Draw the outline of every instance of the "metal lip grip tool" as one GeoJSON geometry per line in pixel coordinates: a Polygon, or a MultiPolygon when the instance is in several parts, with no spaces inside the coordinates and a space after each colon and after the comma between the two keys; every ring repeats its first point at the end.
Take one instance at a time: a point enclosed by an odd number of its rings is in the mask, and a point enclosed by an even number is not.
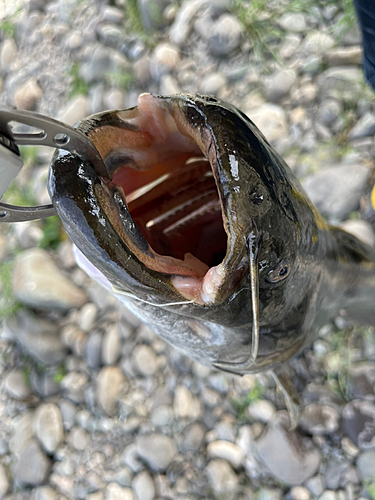
{"type": "MultiPolygon", "coordinates": [[[[97,171],[105,171],[105,166],[99,153],[87,136],[77,130],[54,119],[29,111],[0,108],[0,200],[21,169],[23,165],[18,146],[22,145],[49,146],[76,154],[85,161],[89,161],[96,167],[97,171]],[[17,133],[13,131],[13,124],[24,125],[38,131],[26,133],[17,133]]],[[[56,211],[53,205],[47,205],[31,207],[21,207],[7,204],[0,202],[0,222],[18,222],[35,220],[56,215],[56,211]]]]}

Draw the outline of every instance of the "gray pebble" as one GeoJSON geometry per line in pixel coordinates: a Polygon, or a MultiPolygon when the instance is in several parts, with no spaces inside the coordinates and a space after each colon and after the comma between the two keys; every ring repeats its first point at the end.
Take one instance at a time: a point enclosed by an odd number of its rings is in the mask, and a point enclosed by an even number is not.
{"type": "Polygon", "coordinates": [[[87,300],[86,295],[83,290],[79,289],[63,276],[48,253],[48,252],[40,248],[33,248],[25,251],[19,254],[16,259],[13,276],[13,289],[15,294],[20,301],[32,307],[50,309],[56,309],[65,311],[74,307],[81,307],[87,300]],[[60,286],[55,286],[57,282],[60,286]]]}
{"type": "Polygon", "coordinates": [[[211,487],[217,496],[221,496],[225,495],[225,499],[231,500],[235,498],[237,487],[238,487],[239,479],[227,461],[220,459],[213,459],[208,464],[205,469],[211,487]]]}
{"type": "Polygon", "coordinates": [[[146,376],[150,376],[154,374],[157,369],[157,359],[155,354],[151,347],[144,344],[136,346],[133,352],[133,356],[136,369],[141,375],[146,376]]]}
{"type": "Polygon", "coordinates": [[[61,387],[66,390],[68,397],[74,402],[79,403],[84,400],[84,393],[85,387],[88,382],[88,378],[86,374],[73,371],[71,371],[65,375],[61,382],[61,387]]]}
{"type": "Polygon", "coordinates": [[[335,491],[331,490],[326,490],[319,496],[319,500],[338,500],[337,494],[335,491]]]}
{"type": "Polygon", "coordinates": [[[30,78],[17,89],[14,93],[14,98],[13,96],[14,103],[17,108],[28,110],[35,110],[37,106],[38,101],[43,97],[43,91],[35,78],[30,78]]]}
{"type": "Polygon", "coordinates": [[[257,500],[282,500],[282,491],[278,489],[265,488],[261,488],[257,494],[257,500]]]}
{"type": "Polygon", "coordinates": [[[367,112],[362,116],[361,116],[354,126],[350,131],[348,136],[349,140],[354,140],[359,139],[365,137],[373,136],[375,132],[375,115],[371,112],[367,112]]]}
{"type": "Polygon", "coordinates": [[[300,424],[303,429],[312,434],[322,434],[335,432],[339,426],[339,414],[334,408],[325,405],[311,404],[304,408],[301,415],[300,424]]]}
{"type": "Polygon", "coordinates": [[[183,446],[186,451],[196,452],[201,446],[203,442],[206,430],[201,423],[195,423],[187,428],[183,442],[183,446]]]}
{"type": "Polygon", "coordinates": [[[184,418],[197,419],[201,415],[202,411],[200,402],[198,398],[194,397],[190,390],[184,385],[179,385],[175,391],[173,406],[174,413],[177,418],[184,418]]]}
{"type": "Polygon", "coordinates": [[[307,34],[300,49],[307,55],[312,55],[310,54],[319,55],[323,55],[333,47],[335,43],[335,41],[331,36],[326,34],[319,31],[312,31],[307,34]]]}
{"type": "Polygon", "coordinates": [[[292,57],[296,52],[301,42],[301,36],[296,34],[288,34],[280,46],[279,50],[280,54],[283,59],[288,59],[292,57]]]}
{"type": "Polygon", "coordinates": [[[373,450],[362,452],[359,456],[356,463],[359,475],[363,481],[373,480],[375,473],[375,451],[373,450]]]}
{"type": "Polygon", "coordinates": [[[21,399],[25,398],[31,394],[29,382],[28,384],[25,371],[19,370],[12,370],[7,376],[5,380],[5,388],[10,396],[16,399],[21,399]]]}
{"type": "Polygon", "coordinates": [[[222,440],[214,441],[208,444],[207,449],[208,455],[212,458],[219,458],[223,459],[227,461],[231,464],[234,469],[238,469],[243,464],[244,460],[244,454],[241,448],[235,444],[228,441],[222,440]]]}
{"type": "Polygon", "coordinates": [[[85,430],[79,427],[73,427],[70,432],[69,435],[69,439],[68,437],[70,443],[73,447],[74,448],[79,451],[83,451],[88,445],[90,441],[90,437],[89,436],[85,430]]]}
{"type": "Polygon", "coordinates": [[[284,70],[277,71],[267,78],[265,86],[265,90],[266,96],[268,101],[274,102],[278,102],[284,97],[288,95],[292,87],[296,81],[296,72],[291,69],[282,69],[284,70]]]}
{"type": "Polygon", "coordinates": [[[289,431],[289,419],[285,412],[277,412],[270,421],[266,432],[256,443],[256,447],[259,459],[269,470],[271,473],[279,479],[293,485],[299,484],[313,475],[317,470],[320,464],[320,454],[310,441],[305,440],[295,431],[289,431]]]}
{"type": "Polygon", "coordinates": [[[22,483],[34,486],[42,484],[48,476],[51,464],[50,460],[42,452],[38,444],[35,440],[31,440],[22,451],[17,462],[14,467],[13,472],[16,479],[22,483]]]}
{"type": "Polygon", "coordinates": [[[97,308],[95,304],[90,302],[83,305],[79,312],[78,321],[79,327],[88,332],[92,329],[95,323],[97,315],[97,308]]]}
{"type": "Polygon", "coordinates": [[[126,383],[126,380],[122,372],[118,367],[112,366],[105,367],[99,372],[97,380],[97,396],[99,404],[106,413],[110,416],[114,414],[115,412],[117,400],[120,393],[126,383]]]}
{"type": "Polygon", "coordinates": [[[124,15],[123,11],[113,6],[104,5],[101,12],[101,17],[104,22],[112,23],[115,24],[119,24],[123,21],[124,15]]]}
{"type": "Polygon", "coordinates": [[[362,50],[361,46],[355,46],[351,47],[341,47],[329,50],[323,57],[324,62],[328,67],[334,66],[357,65],[361,65],[362,61],[362,50]]]}
{"type": "Polygon", "coordinates": [[[362,83],[363,79],[362,70],[356,67],[350,66],[349,67],[343,66],[341,67],[333,67],[325,71],[319,76],[317,80],[319,91],[321,98],[331,97],[358,103],[358,99],[362,92],[362,83]]]}
{"type": "Polygon", "coordinates": [[[66,355],[66,350],[58,334],[58,325],[49,321],[41,319],[26,311],[22,311],[18,315],[7,320],[5,328],[15,339],[22,349],[36,361],[46,365],[54,365],[60,363],[66,355]]]}
{"type": "Polygon", "coordinates": [[[244,111],[247,115],[257,126],[265,136],[269,142],[273,143],[282,138],[287,136],[289,132],[285,111],[279,106],[272,104],[266,104],[254,109],[244,109],[244,111]]]}
{"type": "Polygon", "coordinates": [[[251,419],[265,423],[269,421],[275,412],[276,410],[274,406],[270,401],[263,399],[251,403],[248,407],[247,413],[251,419]]]}
{"type": "Polygon", "coordinates": [[[160,43],[155,49],[152,55],[150,67],[151,75],[157,82],[161,76],[175,69],[180,59],[179,50],[177,46],[170,43],[160,43]]]}
{"type": "Polygon", "coordinates": [[[160,88],[160,94],[165,95],[175,94],[181,92],[177,79],[171,75],[167,74],[161,76],[159,90],[160,88]]]}
{"type": "Polygon", "coordinates": [[[47,486],[43,486],[33,489],[31,500],[58,500],[58,498],[57,494],[51,487],[47,486]]]}
{"type": "Polygon", "coordinates": [[[9,486],[9,481],[5,470],[2,464],[0,464],[0,499],[3,499],[8,491],[10,484],[9,486]]]}
{"type": "Polygon", "coordinates": [[[87,363],[90,368],[99,368],[101,364],[102,354],[102,334],[98,331],[94,331],[89,337],[86,344],[85,349],[85,356],[87,363]]]}
{"type": "Polygon", "coordinates": [[[316,496],[320,495],[323,491],[325,487],[325,481],[323,476],[322,475],[318,475],[308,479],[305,483],[306,486],[312,494],[316,496]]]}
{"type": "Polygon", "coordinates": [[[145,461],[152,470],[158,472],[166,470],[172,461],[177,451],[173,440],[168,436],[160,434],[149,434],[151,435],[139,436],[136,441],[136,449],[139,456],[143,461],[145,461]]]}
{"type": "Polygon", "coordinates": [[[132,484],[132,488],[135,494],[137,500],[153,500],[155,497],[155,487],[154,482],[150,474],[146,471],[142,471],[133,479],[132,484]]]}
{"type": "Polygon", "coordinates": [[[19,455],[34,435],[33,430],[33,420],[34,416],[33,412],[29,411],[30,412],[25,412],[14,420],[13,427],[14,425],[14,433],[9,442],[9,447],[12,453],[19,455]]]}
{"type": "Polygon", "coordinates": [[[302,14],[298,13],[286,12],[277,22],[277,24],[286,31],[298,33],[306,33],[306,22],[304,17],[302,14]]]}
{"type": "Polygon", "coordinates": [[[359,400],[353,400],[345,405],[342,413],[343,425],[343,429],[346,436],[350,438],[352,442],[362,450],[372,449],[375,445],[375,405],[373,401],[359,400]]]}
{"type": "Polygon", "coordinates": [[[215,95],[219,93],[222,88],[226,85],[226,79],[222,74],[218,72],[214,72],[206,76],[202,81],[200,85],[200,91],[204,94],[215,95]]]}
{"type": "Polygon", "coordinates": [[[64,429],[69,430],[70,430],[73,425],[75,420],[75,416],[77,412],[77,406],[70,401],[65,399],[61,399],[59,403],[64,429]]]}
{"type": "Polygon", "coordinates": [[[143,464],[139,459],[138,453],[137,451],[137,447],[135,443],[133,443],[126,447],[122,455],[121,459],[124,464],[128,467],[135,473],[139,472],[140,471],[144,468],[143,464]]]}
{"type": "Polygon", "coordinates": [[[131,486],[132,481],[133,477],[133,473],[131,471],[128,467],[122,467],[117,470],[116,475],[116,480],[120,485],[125,486],[131,486]]]}
{"type": "Polygon", "coordinates": [[[130,488],[126,488],[119,485],[118,483],[113,482],[109,484],[108,484],[105,491],[105,500],[134,500],[134,496],[132,491],[130,488]]]}
{"type": "Polygon", "coordinates": [[[119,329],[118,324],[110,324],[107,328],[105,333],[103,337],[101,348],[101,356],[103,364],[108,365],[112,365],[116,363],[120,355],[121,349],[121,341],[119,333],[119,329]]]}
{"type": "Polygon", "coordinates": [[[294,500],[309,500],[311,499],[311,495],[308,489],[302,486],[296,486],[292,488],[291,487],[290,493],[291,499],[294,500]]]}
{"type": "Polygon", "coordinates": [[[209,34],[207,32],[209,48],[213,54],[221,56],[226,55],[238,48],[240,44],[243,27],[237,18],[230,14],[224,14],[211,24],[211,28],[209,34]]]}
{"type": "Polygon", "coordinates": [[[345,218],[354,210],[358,207],[359,202],[362,192],[370,173],[367,167],[360,165],[344,165],[327,168],[314,175],[306,177],[302,182],[303,186],[311,200],[323,215],[341,220],[345,218]]]}
{"type": "Polygon", "coordinates": [[[14,40],[10,38],[11,39],[5,39],[1,45],[0,52],[0,67],[3,74],[8,71],[15,62],[17,57],[18,49],[16,44],[14,40]]]}
{"type": "Polygon", "coordinates": [[[35,413],[34,422],[34,428],[35,434],[45,451],[49,454],[53,454],[63,441],[64,437],[63,424],[62,416],[59,408],[55,404],[49,403],[47,404],[39,405],[35,413]]]}
{"type": "Polygon", "coordinates": [[[202,0],[191,0],[183,3],[178,11],[175,19],[171,27],[170,32],[170,38],[172,42],[178,45],[183,45],[186,41],[192,26],[192,22],[195,16],[203,4],[202,0]]]}
{"type": "Polygon", "coordinates": [[[127,72],[129,68],[129,63],[125,57],[114,49],[106,47],[101,44],[97,44],[95,47],[90,49],[90,57],[80,66],[80,75],[87,83],[91,84],[95,82],[101,83],[109,74],[118,74],[127,72]]]}
{"type": "Polygon", "coordinates": [[[166,25],[166,20],[164,16],[164,11],[167,6],[171,3],[171,0],[139,0],[137,3],[142,22],[146,30],[154,30],[162,28],[166,25]]]}
{"type": "Polygon", "coordinates": [[[104,108],[109,110],[116,109],[123,109],[124,107],[124,96],[123,92],[119,89],[110,89],[109,91],[105,92],[103,96],[103,100],[104,108]]]}
{"type": "Polygon", "coordinates": [[[332,99],[328,99],[323,101],[321,105],[318,113],[317,120],[320,124],[327,126],[332,126],[338,119],[342,112],[342,107],[341,103],[337,100],[332,99]]]}

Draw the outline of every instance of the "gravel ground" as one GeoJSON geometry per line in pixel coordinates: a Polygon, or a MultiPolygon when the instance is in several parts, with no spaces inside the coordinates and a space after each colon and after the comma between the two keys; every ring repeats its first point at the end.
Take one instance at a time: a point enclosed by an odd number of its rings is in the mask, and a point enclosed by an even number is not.
{"type": "MultiPolygon", "coordinates": [[[[290,432],[284,402],[268,373],[240,378],[210,370],[177,353],[127,312],[76,267],[70,243],[56,219],[0,227],[1,326],[0,333],[0,499],[65,500],[138,500],[167,499],[350,500],[375,497],[375,330],[346,324],[342,317],[325,326],[310,349],[291,363],[291,375],[301,395],[302,415],[298,428],[290,432]]],[[[374,245],[374,215],[368,200],[374,178],[375,98],[362,78],[360,38],[349,2],[278,1],[272,2],[253,1],[248,11],[242,2],[203,0],[137,0],[116,0],[110,4],[84,0],[3,1],[0,5],[0,104],[47,113],[70,124],[98,111],[132,106],[141,92],[169,93],[196,92],[215,94],[239,107],[252,119],[291,166],[324,216],[374,245]]],[[[48,199],[45,182],[51,151],[24,148],[25,166],[6,200],[17,203],[45,203],[48,199]]]]}

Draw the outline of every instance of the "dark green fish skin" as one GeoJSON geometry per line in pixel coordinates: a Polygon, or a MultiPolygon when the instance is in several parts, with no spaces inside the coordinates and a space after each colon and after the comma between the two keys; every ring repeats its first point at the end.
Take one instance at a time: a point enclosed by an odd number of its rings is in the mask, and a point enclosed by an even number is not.
{"type": "MultiPolygon", "coordinates": [[[[243,113],[231,105],[211,97],[195,95],[146,97],[146,102],[157,103],[162,112],[180,120],[192,136],[198,138],[203,155],[210,159],[221,204],[224,227],[228,237],[227,250],[221,268],[222,273],[212,300],[202,303],[195,299],[191,304],[174,286],[175,274],[151,269],[135,254],[134,247],[154,261],[147,242],[134,223],[120,191],[109,183],[109,199],[120,215],[122,236],[99,196],[104,180],[98,176],[92,166],[69,153],[58,152],[52,161],[48,182],[51,198],[71,239],[92,265],[104,275],[114,287],[113,293],[158,334],[188,356],[209,366],[220,366],[219,362],[229,362],[227,369],[235,373],[251,373],[277,367],[309,345],[320,327],[343,310],[351,318],[375,326],[375,252],[370,247],[340,229],[327,225],[309,200],[289,168],[256,127],[243,113]],[[259,276],[259,349],[254,363],[245,368],[240,364],[249,357],[252,340],[253,309],[249,273],[249,249],[252,244],[259,276]]],[[[136,132],[139,128],[133,119],[119,121],[116,111],[91,116],[77,126],[89,136],[106,125],[136,132]]],[[[106,164],[108,171],[113,167],[113,159],[106,164]]]]}

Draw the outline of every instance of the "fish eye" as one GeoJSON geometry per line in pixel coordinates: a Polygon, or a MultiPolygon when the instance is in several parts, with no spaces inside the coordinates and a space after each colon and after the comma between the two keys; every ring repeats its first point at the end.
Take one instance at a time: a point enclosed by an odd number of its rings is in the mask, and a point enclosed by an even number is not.
{"type": "Polygon", "coordinates": [[[284,259],[276,265],[273,269],[268,272],[266,279],[269,283],[277,283],[283,280],[289,275],[290,271],[290,264],[288,259],[284,259]]]}

